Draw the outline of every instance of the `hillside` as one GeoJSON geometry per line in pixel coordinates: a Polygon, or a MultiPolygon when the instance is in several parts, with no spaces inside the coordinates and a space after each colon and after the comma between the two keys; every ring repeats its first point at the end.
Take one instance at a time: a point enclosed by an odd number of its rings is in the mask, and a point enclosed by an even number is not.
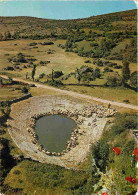
{"type": "Polygon", "coordinates": [[[3,33],[7,31],[11,31],[13,32],[18,31],[21,33],[25,34],[29,34],[32,32],[35,34],[49,34],[49,30],[54,33],[58,33],[61,34],[71,32],[68,30],[73,29],[71,30],[78,28],[88,28],[97,29],[97,28],[102,31],[104,31],[104,27],[102,30],[103,25],[105,27],[107,22],[108,24],[106,28],[110,28],[112,24],[114,28],[114,31],[121,30],[126,31],[124,30],[129,30],[130,27],[134,30],[132,31],[136,30],[136,10],[131,10],[129,11],[120,12],[108,14],[96,16],[80,19],[62,20],[58,20],[46,19],[31,17],[23,16],[25,17],[0,17],[0,25],[1,33],[3,33]],[[122,23],[123,25],[120,24],[122,23]],[[64,30],[66,31],[61,31],[64,30]]]}
{"type": "MultiPolygon", "coordinates": [[[[60,81],[65,86],[59,86],[69,90],[73,90],[80,93],[85,93],[93,96],[93,92],[97,97],[117,101],[127,101],[133,104],[136,104],[136,94],[133,90],[134,84],[130,85],[130,89],[115,88],[121,85],[121,76],[123,61],[129,61],[130,74],[134,73],[137,69],[136,61],[137,63],[136,30],[136,10],[130,10],[130,11],[108,14],[100,16],[95,16],[88,18],[72,20],[51,20],[29,17],[1,17],[0,20],[1,21],[0,26],[1,31],[0,38],[0,73],[15,77],[18,77],[31,79],[31,74],[33,65],[37,65],[35,76],[35,80],[44,83],[48,83],[51,76],[51,70],[63,72],[54,74],[58,74],[55,79],[60,81]],[[78,78],[75,78],[77,68],[81,75],[80,82],[78,84],[78,78]],[[115,94],[120,94],[120,97],[116,96],[110,96],[110,88],[111,86],[115,94]],[[95,89],[91,87],[95,85],[95,89]]],[[[132,83],[129,79],[128,84],[132,83]]]]}
{"type": "Polygon", "coordinates": [[[25,17],[0,17],[0,143],[0,149],[1,153],[0,158],[0,189],[2,193],[9,195],[34,195],[57,194],[82,195],[112,194],[127,195],[136,193],[136,182],[137,140],[137,118],[136,114],[137,96],[137,29],[137,14],[136,10],[132,10],[121,12],[108,14],[73,20],[54,20],[23,16],[25,17]],[[34,131],[34,126],[39,117],[47,116],[47,110],[50,115],[59,115],[71,118],[77,121],[76,125],[76,130],[72,131],[70,140],[66,142],[68,148],[61,153],[50,152],[40,144],[34,131]],[[12,105],[13,102],[28,96],[27,92],[32,97],[12,105]],[[84,159],[83,156],[87,150],[88,148],[89,155],[84,159]],[[104,193],[105,185],[108,193],[104,193]],[[108,111],[107,117],[103,116],[108,111]],[[30,155],[33,150],[33,157],[30,155]],[[83,125],[81,129],[78,125],[83,125]],[[82,144],[84,147],[84,152],[82,149],[82,144]],[[82,155],[80,159],[78,155],[82,155]]]}

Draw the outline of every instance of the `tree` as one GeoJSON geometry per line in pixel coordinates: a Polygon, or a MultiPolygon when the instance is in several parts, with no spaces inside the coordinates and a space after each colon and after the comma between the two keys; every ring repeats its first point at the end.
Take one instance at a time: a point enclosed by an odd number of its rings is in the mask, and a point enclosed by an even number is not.
{"type": "Polygon", "coordinates": [[[3,85],[3,81],[1,77],[0,78],[0,84],[3,85]]]}
{"type": "Polygon", "coordinates": [[[0,40],[2,41],[3,40],[3,36],[0,32],[0,40]]]}
{"type": "Polygon", "coordinates": [[[13,82],[13,81],[12,77],[9,76],[8,79],[11,85],[13,82]]]}
{"type": "Polygon", "coordinates": [[[20,37],[20,33],[18,32],[14,32],[13,38],[15,39],[19,39],[20,37]]]}
{"type": "Polygon", "coordinates": [[[98,68],[96,68],[94,72],[94,76],[97,78],[100,78],[101,76],[100,69],[98,68]]]}
{"type": "Polygon", "coordinates": [[[111,87],[116,87],[118,85],[117,82],[117,77],[115,76],[110,76],[108,77],[107,78],[107,85],[111,87]]]}
{"type": "Polygon", "coordinates": [[[76,72],[76,78],[80,84],[81,76],[79,69],[77,67],[76,72]]]}
{"type": "Polygon", "coordinates": [[[7,40],[8,36],[7,38],[7,33],[5,31],[4,36],[4,40],[7,40]]]}
{"type": "Polygon", "coordinates": [[[10,32],[8,30],[7,34],[7,38],[10,39],[12,38],[10,37],[12,37],[10,32]]]}
{"type": "Polygon", "coordinates": [[[54,83],[54,70],[52,68],[52,80],[54,83]]]}
{"type": "Polygon", "coordinates": [[[26,74],[26,79],[28,79],[28,71],[26,74]]]}
{"type": "Polygon", "coordinates": [[[72,41],[68,39],[67,40],[65,46],[66,49],[72,48],[72,41]]]}
{"type": "Polygon", "coordinates": [[[123,63],[122,74],[122,83],[124,86],[129,79],[130,77],[130,75],[129,62],[128,61],[124,61],[123,63]]]}
{"type": "Polygon", "coordinates": [[[32,74],[32,78],[34,82],[35,71],[36,73],[36,65],[34,65],[33,67],[32,74]]]}
{"type": "Polygon", "coordinates": [[[130,84],[131,86],[136,88],[137,86],[137,79],[138,71],[136,71],[132,73],[130,77],[130,84]]]}

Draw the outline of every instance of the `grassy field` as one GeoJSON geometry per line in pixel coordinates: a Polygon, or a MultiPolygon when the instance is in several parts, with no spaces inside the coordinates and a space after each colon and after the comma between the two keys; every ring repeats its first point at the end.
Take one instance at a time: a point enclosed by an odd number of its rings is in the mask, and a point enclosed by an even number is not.
{"type": "MultiPolygon", "coordinates": [[[[23,66],[28,64],[26,63],[21,64],[20,66],[22,70],[18,69],[11,71],[6,71],[2,69],[7,66],[11,66],[13,62],[8,62],[8,58],[16,55],[20,52],[26,55],[31,56],[37,60],[33,63],[37,64],[36,73],[35,78],[37,79],[41,73],[45,73],[47,75],[51,73],[52,69],[57,70],[62,70],[65,76],[71,72],[75,72],[76,68],[80,68],[83,65],[87,65],[95,69],[97,66],[93,64],[93,59],[91,59],[91,63],[86,64],[84,61],[89,59],[88,57],[80,57],[75,53],[71,52],[67,52],[56,45],[60,44],[65,44],[65,40],[56,40],[50,39],[55,43],[52,45],[43,45],[37,44],[38,49],[28,45],[33,42],[39,43],[40,42],[50,41],[47,39],[44,40],[34,40],[36,41],[28,40],[16,40],[6,41],[0,42],[0,73],[5,72],[13,77],[19,77],[25,79],[27,71],[30,80],[31,78],[32,67],[23,68],[25,67],[23,66]],[[40,65],[40,61],[51,61],[44,66],[40,65]],[[47,52],[49,49],[53,51],[52,55],[47,53],[47,52]]],[[[93,87],[73,86],[78,83],[77,79],[72,76],[68,80],[64,80],[63,83],[66,84],[65,89],[74,90],[81,93],[85,93],[94,96],[116,101],[123,102],[123,100],[129,100],[130,104],[136,104],[136,94],[133,90],[125,89],[98,87],[93,87]],[[72,86],[67,86],[71,84],[75,84],[72,86]]],[[[20,92],[16,90],[0,88],[2,94],[0,98],[6,100],[7,94],[11,99],[20,95],[20,92]]],[[[94,85],[98,85],[102,86],[106,83],[106,79],[110,73],[102,74],[101,80],[100,78],[88,83],[94,85]]],[[[136,63],[130,63],[130,68],[131,72],[136,71],[136,63]]],[[[110,60],[110,62],[117,63],[118,65],[122,65],[122,61],[110,60]]],[[[85,46],[89,46],[87,42],[83,40],[83,42],[78,43],[85,46]]],[[[117,69],[111,68],[112,69],[120,74],[121,74],[121,69],[117,69]]],[[[100,67],[101,72],[103,72],[104,67],[100,67]]],[[[46,81],[43,78],[42,81],[46,81]]],[[[42,95],[45,92],[41,92],[42,95]]],[[[121,46],[116,46],[119,47],[121,46]]]]}
{"type": "Polygon", "coordinates": [[[5,87],[0,87],[0,101],[12,100],[22,96],[22,91],[21,93],[20,85],[18,86],[19,85],[15,86],[11,86],[4,88],[5,87]]]}
{"type": "Polygon", "coordinates": [[[130,104],[132,104],[136,105],[137,103],[137,96],[136,92],[135,92],[131,90],[119,88],[113,88],[99,87],[91,86],[93,87],[80,86],[76,86],[72,85],[74,86],[66,86],[65,89],[69,90],[73,90],[73,91],[89,95],[113,101],[122,102],[125,100],[129,100],[130,104]]]}

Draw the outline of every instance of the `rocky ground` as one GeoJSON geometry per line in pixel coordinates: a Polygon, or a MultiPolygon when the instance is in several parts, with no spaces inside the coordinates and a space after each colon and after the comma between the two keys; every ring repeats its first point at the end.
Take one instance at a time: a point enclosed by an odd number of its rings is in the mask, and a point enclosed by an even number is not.
{"type": "Polygon", "coordinates": [[[33,97],[31,98],[12,105],[10,118],[7,123],[8,123],[8,129],[10,134],[12,138],[16,144],[22,151],[27,157],[31,158],[40,162],[46,163],[50,163],[62,166],[67,168],[73,167],[84,160],[88,155],[90,150],[91,144],[97,141],[100,137],[107,121],[107,117],[114,115],[116,111],[110,108],[109,109],[99,105],[94,105],[82,102],[76,98],[70,98],[64,95],[59,96],[58,94],[54,96],[45,96],[33,97]],[[35,120],[43,115],[47,115],[48,114],[60,114],[65,115],[75,120],[77,124],[76,129],[72,133],[71,138],[67,144],[67,149],[61,153],[57,154],[53,153],[49,153],[46,149],[44,150],[37,142],[36,138],[34,142],[35,135],[33,130],[35,122],[35,120]]]}

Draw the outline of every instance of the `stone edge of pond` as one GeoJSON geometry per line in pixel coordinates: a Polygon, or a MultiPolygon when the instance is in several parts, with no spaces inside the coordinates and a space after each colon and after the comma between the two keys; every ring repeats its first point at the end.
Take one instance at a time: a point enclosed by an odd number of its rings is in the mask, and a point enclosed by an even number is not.
{"type": "MultiPolygon", "coordinates": [[[[79,135],[81,135],[83,134],[79,132],[79,124],[80,126],[83,122],[83,118],[80,122],[80,120],[78,120],[78,115],[81,115],[85,117],[91,117],[93,113],[99,114],[98,115],[99,118],[113,116],[116,112],[116,110],[111,108],[107,110],[104,106],[100,106],[100,110],[98,104],[97,106],[96,104],[95,109],[93,105],[93,109],[87,107],[86,110],[81,113],[80,114],[77,110],[75,113],[70,112],[69,110],[63,111],[59,109],[57,110],[51,110],[51,112],[48,112],[40,114],[36,114],[32,116],[31,117],[29,121],[29,126],[27,129],[27,131],[31,134],[32,138],[32,143],[37,145],[39,151],[41,151],[46,154],[52,156],[61,156],[70,151],[72,147],[73,148],[80,143],[77,141],[79,135]],[[73,130],[69,141],[67,141],[67,145],[66,149],[61,152],[58,153],[53,151],[53,152],[48,151],[48,150],[41,145],[38,140],[38,137],[34,130],[35,129],[36,121],[41,118],[45,116],[49,116],[50,115],[59,115],[70,118],[76,122],[76,128],[74,129],[73,130]],[[103,112],[104,110],[104,114],[103,112]]],[[[90,122],[88,125],[91,126],[90,122]]],[[[94,123],[96,121],[95,119],[94,123]]],[[[85,133],[85,131],[82,132],[85,133]]]]}
{"type": "MultiPolygon", "coordinates": [[[[20,115],[19,120],[21,125],[22,121],[22,115],[24,120],[28,121],[27,120],[30,122],[28,123],[34,122],[37,119],[33,119],[34,118],[36,112],[38,116],[38,109],[34,108],[38,105],[44,102],[44,103],[48,103],[57,100],[63,104],[66,103],[71,104],[66,107],[69,108],[65,111],[68,111],[70,110],[73,114],[72,118],[73,117],[83,116],[85,118],[91,118],[94,113],[96,113],[97,117],[100,118],[106,118],[110,116],[113,116],[116,112],[117,111],[111,108],[110,109],[100,105],[93,105],[87,102],[85,103],[82,101],[78,101],[77,103],[77,98],[69,98],[64,95],[63,96],[59,95],[60,96],[56,95],[53,96],[49,95],[47,96],[37,96],[12,105],[12,112],[14,120],[11,120],[11,123],[9,118],[8,122],[9,124],[13,125],[11,131],[9,126],[8,130],[9,132],[16,145],[29,157],[40,162],[44,162],[55,164],[66,167],[65,165],[68,160],[66,160],[68,158],[60,158],[60,156],[67,156],[62,154],[55,155],[55,156],[50,153],[47,152],[49,151],[44,151],[40,144],[40,146],[38,154],[37,153],[35,157],[36,144],[37,145],[36,143],[32,143],[32,145],[28,143],[27,144],[29,145],[24,145],[26,142],[26,138],[28,142],[29,138],[31,143],[35,137],[32,136],[35,135],[33,131],[32,130],[32,135],[28,132],[28,131],[30,127],[29,124],[26,129],[27,130],[23,129],[22,124],[20,128],[18,124],[16,128],[15,123],[18,119],[16,119],[16,116],[20,115]],[[29,110],[27,106],[29,106],[27,105],[33,106],[33,110],[30,115],[25,116],[29,110]],[[82,109],[78,109],[77,104],[81,105],[82,103],[82,109]],[[20,129],[19,133],[19,137],[18,135],[16,135],[18,128],[17,130],[18,126],[20,129]],[[25,137],[23,136],[24,132],[25,136],[29,136],[26,133],[30,134],[30,136],[29,137],[25,137]],[[29,149],[26,147],[30,147],[30,148],[27,152],[26,148],[29,149]],[[71,110],[71,105],[72,106],[74,106],[73,109],[71,110]],[[26,111],[24,113],[21,111],[26,111]],[[29,121],[27,117],[29,116],[29,121]],[[25,143],[20,143],[23,141],[25,143]],[[30,121],[32,120],[32,118],[34,121],[30,121]],[[20,108],[21,105],[21,110],[20,108]],[[17,113],[15,112],[18,111],[17,113]],[[23,133],[21,132],[24,131],[23,133]],[[49,160],[48,158],[49,155],[49,160]]],[[[49,113],[56,114],[57,110],[56,109],[52,109],[49,113]]],[[[39,112],[39,117],[43,115],[46,115],[48,112],[39,112]]],[[[62,110],[59,109],[59,113],[63,115],[63,110],[61,109],[62,110]]],[[[90,123],[86,124],[91,128],[93,128],[90,123]]],[[[69,156],[72,155],[72,149],[70,154],[68,149],[67,155],[69,152],[69,156]]],[[[97,126],[96,125],[96,121],[93,120],[93,125],[97,126]]],[[[80,120],[78,125],[81,125],[81,121],[82,123],[84,122],[80,120]]],[[[83,131],[83,132],[85,136],[85,131],[83,131]]],[[[76,163],[79,163],[78,159],[76,163]]],[[[72,160],[70,159],[69,159],[70,162],[72,160]]],[[[81,149],[80,145],[79,148],[81,149]]],[[[97,141],[97,136],[96,139],[97,141]]],[[[77,148],[78,150],[78,145],[77,148]]]]}

